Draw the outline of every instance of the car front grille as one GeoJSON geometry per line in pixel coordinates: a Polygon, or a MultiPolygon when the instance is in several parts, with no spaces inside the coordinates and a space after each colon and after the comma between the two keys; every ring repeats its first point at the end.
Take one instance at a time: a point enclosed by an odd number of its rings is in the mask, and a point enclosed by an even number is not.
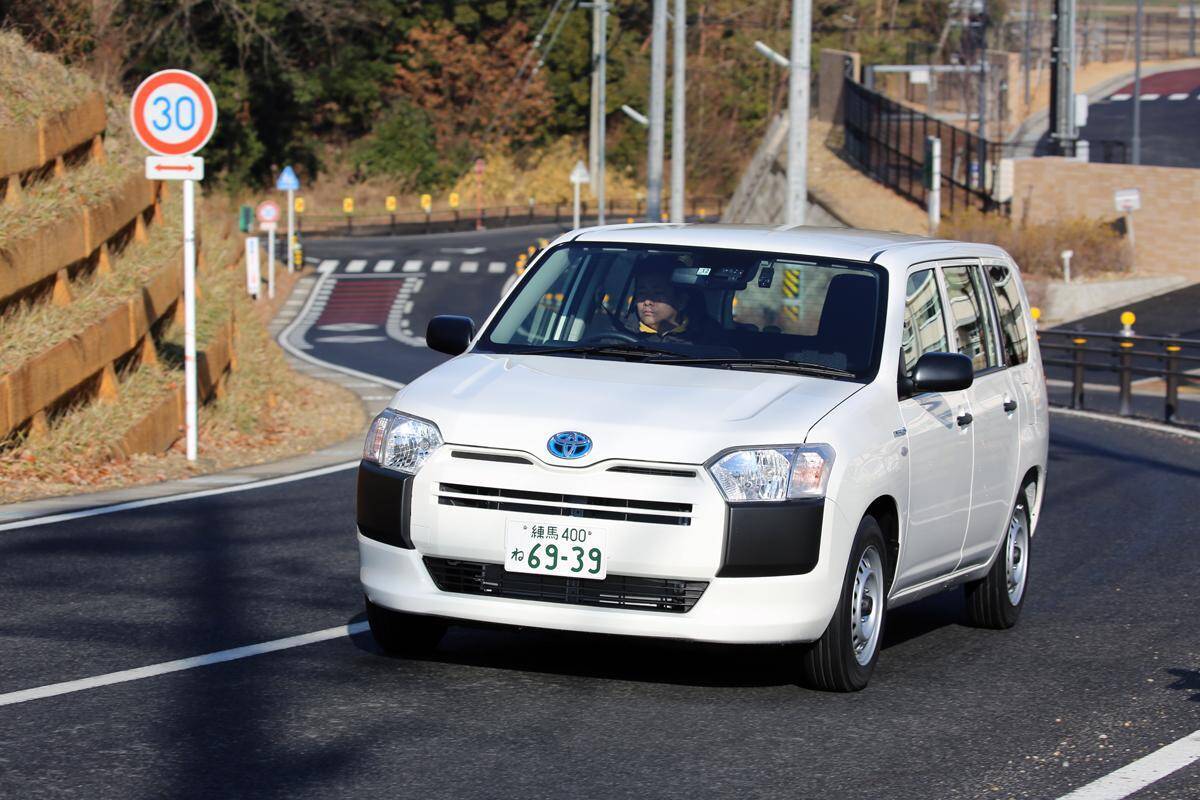
{"type": "Polygon", "coordinates": [[[444,482],[439,484],[438,504],[442,505],[573,517],[684,526],[691,525],[692,504],[687,503],[611,498],[477,486],[444,482]]]}
{"type": "Polygon", "coordinates": [[[593,580],[509,572],[499,564],[426,557],[424,562],[438,589],[448,592],[580,605],[609,607],[685,614],[694,606],[708,586],[709,582],[611,575],[602,580],[593,580]]]}

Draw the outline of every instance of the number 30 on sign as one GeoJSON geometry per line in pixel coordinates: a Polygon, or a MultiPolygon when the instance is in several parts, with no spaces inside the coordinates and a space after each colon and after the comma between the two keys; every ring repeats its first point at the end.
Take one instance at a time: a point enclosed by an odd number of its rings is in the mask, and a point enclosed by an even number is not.
{"type": "Polygon", "coordinates": [[[186,156],[198,151],[207,143],[215,128],[217,112],[214,96],[205,82],[191,72],[177,69],[169,69],[155,73],[144,80],[135,91],[130,107],[131,123],[136,136],[146,148],[161,156],[186,156]]]}

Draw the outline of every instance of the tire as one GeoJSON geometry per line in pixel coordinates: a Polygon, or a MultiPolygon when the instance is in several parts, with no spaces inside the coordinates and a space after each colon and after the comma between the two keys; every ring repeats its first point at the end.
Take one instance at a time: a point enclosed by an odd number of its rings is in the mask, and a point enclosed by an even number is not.
{"type": "Polygon", "coordinates": [[[391,610],[375,604],[368,599],[365,601],[368,623],[373,636],[380,648],[388,655],[407,656],[418,656],[432,652],[446,633],[448,626],[446,622],[440,619],[391,610]]]}
{"type": "Polygon", "coordinates": [[[860,522],[851,551],[838,605],[824,635],[804,650],[801,659],[802,683],[810,688],[834,692],[858,691],[866,687],[877,663],[881,644],[887,603],[886,580],[887,570],[887,550],[881,528],[876,520],[868,515],[860,522]],[[852,618],[852,610],[857,606],[858,621],[852,618]],[[860,613],[865,607],[870,607],[866,615],[860,613]]]}
{"type": "Polygon", "coordinates": [[[965,584],[968,620],[976,627],[995,629],[1007,629],[1013,627],[1018,620],[1027,593],[1030,550],[1029,515],[1023,489],[1014,509],[1002,544],[987,575],[983,579],[965,584]]]}

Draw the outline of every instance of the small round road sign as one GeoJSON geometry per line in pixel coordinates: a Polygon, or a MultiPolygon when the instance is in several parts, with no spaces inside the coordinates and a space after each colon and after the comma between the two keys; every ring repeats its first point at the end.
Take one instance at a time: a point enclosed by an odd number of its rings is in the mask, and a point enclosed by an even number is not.
{"type": "Polygon", "coordinates": [[[145,79],[134,92],[130,108],[131,123],[136,136],[146,148],[159,155],[168,156],[189,155],[201,149],[209,140],[215,128],[217,111],[214,95],[205,82],[191,72],[175,69],[159,71],[145,79]]]}
{"type": "Polygon", "coordinates": [[[280,217],[280,208],[276,202],[268,200],[259,204],[256,209],[256,218],[261,223],[266,223],[277,222],[280,217]]]}

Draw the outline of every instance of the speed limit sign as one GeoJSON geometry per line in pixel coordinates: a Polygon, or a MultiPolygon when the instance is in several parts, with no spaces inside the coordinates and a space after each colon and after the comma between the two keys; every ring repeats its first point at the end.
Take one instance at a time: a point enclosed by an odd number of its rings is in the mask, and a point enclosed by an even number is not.
{"type": "Polygon", "coordinates": [[[184,70],[169,69],[157,72],[145,79],[134,92],[130,108],[132,128],[139,141],[148,149],[161,156],[186,156],[200,150],[212,136],[217,121],[217,109],[213,93],[204,81],[192,73],[184,70]]]}
{"type": "Polygon", "coordinates": [[[190,461],[196,461],[198,444],[197,424],[198,386],[196,340],[196,282],[195,183],[203,178],[204,159],[192,155],[208,142],[216,128],[217,108],[213,93],[202,79],[185,70],[169,69],[154,73],[143,81],[134,92],[130,108],[131,127],[140,142],[155,155],[146,157],[145,174],[148,179],[181,181],[183,190],[183,277],[186,457],[190,461]]]}

